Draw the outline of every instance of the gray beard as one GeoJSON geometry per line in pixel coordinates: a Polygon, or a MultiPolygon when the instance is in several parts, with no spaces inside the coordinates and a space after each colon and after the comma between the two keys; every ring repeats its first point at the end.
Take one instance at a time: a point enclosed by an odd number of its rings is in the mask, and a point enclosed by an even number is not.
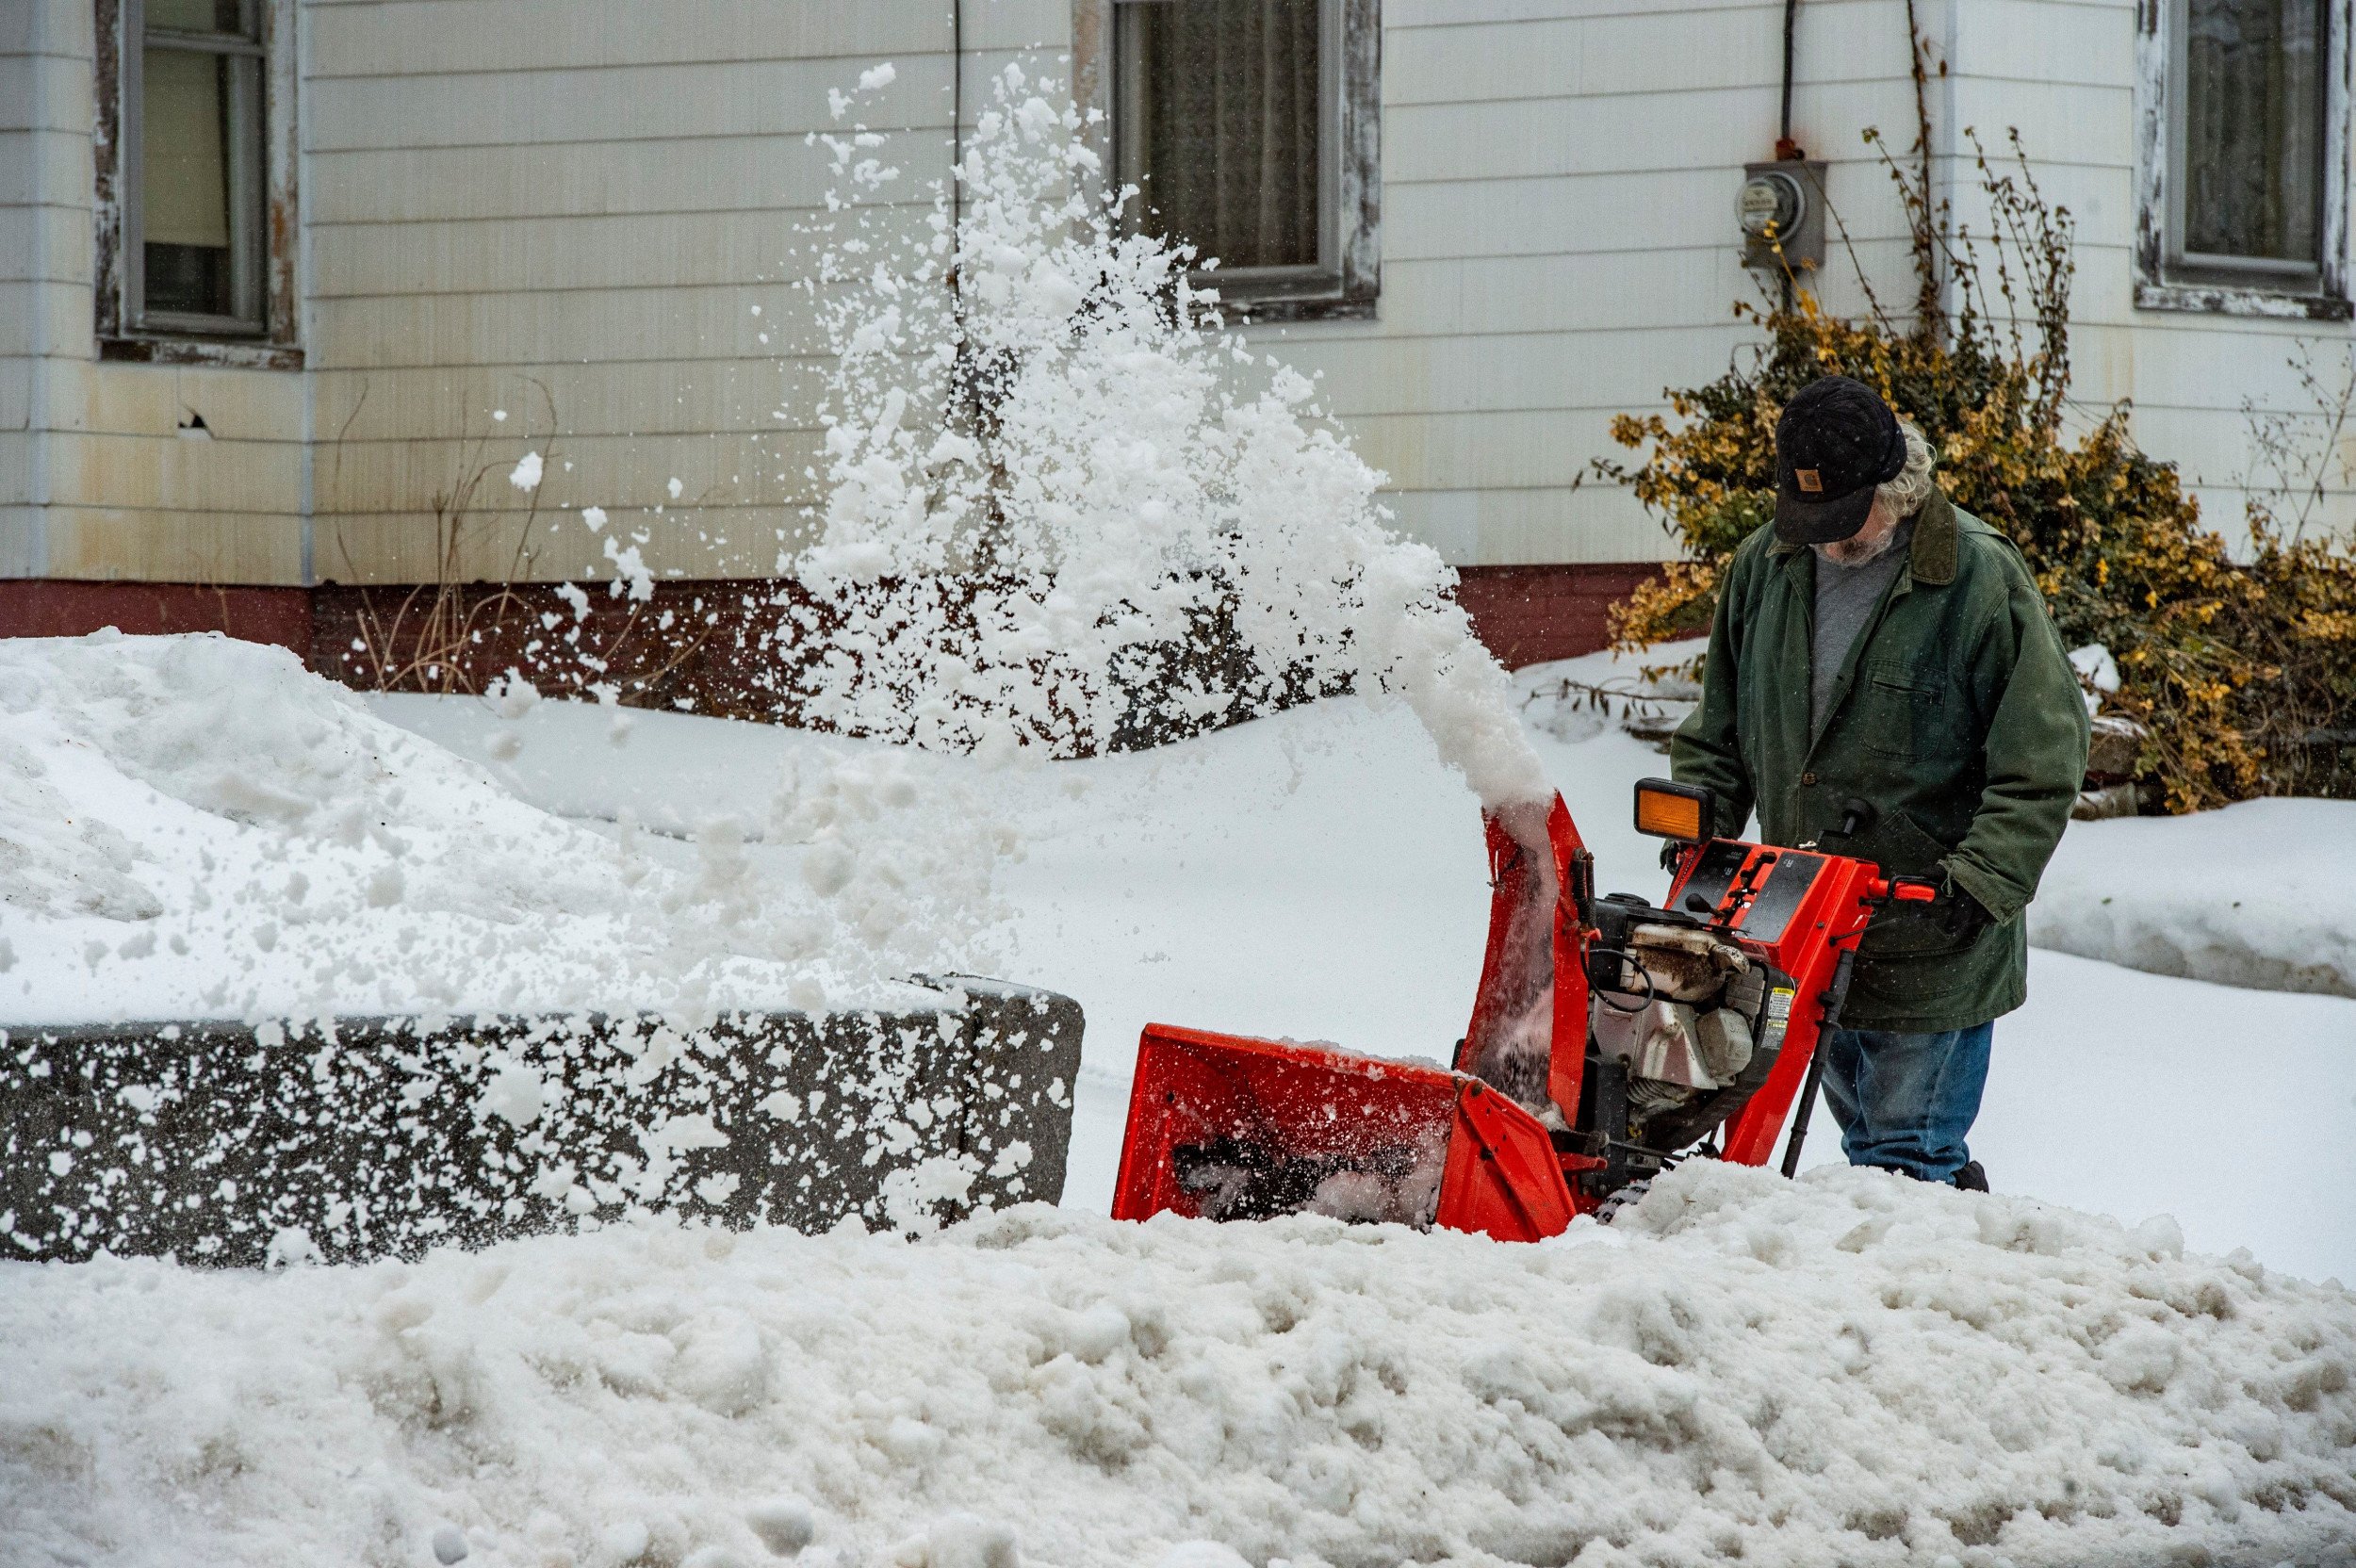
{"type": "Polygon", "coordinates": [[[1854,568],[1867,564],[1886,554],[1896,541],[1901,529],[1893,527],[1871,544],[1860,545],[1855,539],[1813,546],[1820,558],[1845,568],[1854,568]]]}

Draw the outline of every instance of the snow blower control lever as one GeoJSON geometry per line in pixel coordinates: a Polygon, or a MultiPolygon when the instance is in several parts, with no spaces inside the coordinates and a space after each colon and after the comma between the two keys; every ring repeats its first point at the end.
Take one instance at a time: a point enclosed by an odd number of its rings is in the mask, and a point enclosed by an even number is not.
{"type": "Polygon", "coordinates": [[[1218,1220],[1295,1212],[1483,1232],[1500,1239],[1533,1240],[1561,1232],[1577,1214],[1606,1210],[1686,1157],[1765,1165],[1788,1113],[1800,1102],[1783,1168],[1795,1169],[1822,1033],[1837,1021],[1858,939],[1881,906],[1935,898],[1931,883],[1885,877],[1872,861],[1715,837],[1716,803],[1708,790],[1650,778],[1636,786],[1635,826],[1669,841],[1672,886],[1659,906],[1630,893],[1595,894],[1594,861],[1561,799],[1486,814],[1492,904],[1487,945],[1470,1021],[1448,1068],[1354,1055],[1341,1050],[1149,1024],[1141,1038],[1112,1213],[1138,1220],[1164,1210],[1218,1220]]]}

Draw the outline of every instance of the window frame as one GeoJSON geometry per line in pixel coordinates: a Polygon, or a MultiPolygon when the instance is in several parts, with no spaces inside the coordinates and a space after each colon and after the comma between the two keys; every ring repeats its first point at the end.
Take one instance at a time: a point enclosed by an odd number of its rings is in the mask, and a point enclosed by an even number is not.
{"type": "Polygon", "coordinates": [[[93,140],[97,271],[94,322],[101,359],[300,369],[294,247],[297,236],[293,38],[295,0],[254,0],[258,37],[243,47],[218,35],[186,35],[188,48],[196,53],[241,55],[257,60],[259,139],[260,203],[243,203],[241,242],[250,248],[259,314],[238,318],[151,311],[145,309],[141,152],[145,0],[95,0],[97,117],[93,140]]]}
{"type": "MultiPolygon", "coordinates": [[[[1220,268],[1194,272],[1192,283],[1219,292],[1222,312],[1231,318],[1268,321],[1375,318],[1380,298],[1381,220],[1381,0],[1320,0],[1319,260],[1314,265],[1257,268],[1220,268]]],[[[1096,110],[1088,139],[1101,159],[1108,190],[1122,184],[1119,124],[1124,94],[1120,86],[1119,12],[1128,5],[1159,4],[1169,0],[1073,0],[1073,91],[1084,117],[1096,110]]]]}
{"type": "Polygon", "coordinates": [[[2138,0],[2136,46],[2137,157],[2135,303],[2136,308],[2294,319],[2346,320],[2352,315],[2348,285],[2351,12],[2356,0],[2319,0],[2325,26],[2321,227],[2316,266],[2186,254],[2181,248],[2186,24],[2188,0],[2138,0]]]}

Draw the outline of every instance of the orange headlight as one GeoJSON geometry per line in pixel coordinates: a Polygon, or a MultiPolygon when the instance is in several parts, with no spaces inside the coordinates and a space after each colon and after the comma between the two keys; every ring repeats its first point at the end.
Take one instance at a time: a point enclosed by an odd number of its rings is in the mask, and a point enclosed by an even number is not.
{"type": "Polygon", "coordinates": [[[1708,788],[1646,778],[1636,785],[1634,825],[1641,833],[1691,842],[1699,841],[1711,836],[1714,814],[1714,797],[1708,788]]]}

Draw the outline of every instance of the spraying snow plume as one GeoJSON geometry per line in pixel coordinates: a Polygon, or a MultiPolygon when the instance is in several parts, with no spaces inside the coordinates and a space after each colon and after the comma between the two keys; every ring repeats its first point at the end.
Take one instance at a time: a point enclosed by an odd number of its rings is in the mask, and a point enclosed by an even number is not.
{"type": "MultiPolygon", "coordinates": [[[[1193,249],[1127,230],[1121,216],[1136,190],[1103,195],[1100,158],[1083,143],[1084,119],[1045,83],[1007,66],[957,172],[957,217],[942,192],[927,225],[897,240],[872,204],[896,179],[878,135],[859,126],[826,139],[840,179],[815,286],[841,289],[823,312],[839,363],[825,410],[826,498],[818,537],[792,564],[815,597],[828,652],[799,675],[809,713],[850,732],[994,757],[1035,746],[1061,756],[1099,748],[1114,736],[1262,714],[1293,694],[1354,687],[1405,699],[1487,806],[1544,799],[1550,792],[1508,705],[1505,677],[1450,596],[1455,576],[1432,550],[1393,534],[1375,498],[1382,480],[1324,420],[1305,377],[1259,357],[1220,323],[1216,292],[1195,287],[1193,249]]],[[[834,95],[838,121],[857,107],[856,95],[834,95]]]]}
{"type": "MultiPolygon", "coordinates": [[[[105,763],[83,790],[75,837],[42,830],[23,867],[0,854],[0,893],[40,908],[82,899],[91,918],[163,919],[177,944],[86,933],[74,919],[0,935],[0,964],[87,978],[41,1000],[81,1016],[173,1004],[235,1015],[415,1009],[868,1004],[911,972],[988,969],[1006,955],[993,872],[1017,846],[1012,827],[941,751],[993,760],[1081,753],[1252,714],[1341,686],[1409,702],[1448,758],[1528,843],[1543,844],[1544,777],[1508,705],[1506,680],[1450,596],[1454,576],[1433,552],[1388,531],[1370,470],[1317,411],[1311,384],[1226,333],[1188,249],[1126,231],[1076,112],[1010,67],[957,174],[957,215],[943,196],[912,231],[876,199],[899,176],[863,128],[830,137],[840,190],[818,279],[840,366],[826,404],[827,499],[815,540],[794,560],[818,658],[791,671],[805,712],[826,726],[915,751],[811,737],[772,798],[698,819],[689,863],[666,863],[627,820],[607,840],[518,808],[487,777],[405,742],[286,658],[210,639],[35,644],[0,661],[0,715],[22,715],[0,743],[0,828],[55,814],[32,778],[52,765],[105,763]],[[747,844],[785,848],[796,875],[765,874],[747,844]],[[182,749],[166,767],[147,758],[167,738],[182,749]]],[[[581,510],[632,598],[652,592],[646,565],[594,506],[581,510]]],[[[510,728],[494,756],[511,761],[522,745],[531,689],[512,678],[492,697],[510,728]]],[[[543,482],[543,456],[528,451],[510,477],[519,489],[543,482]]],[[[639,721],[614,713],[616,747],[639,721]]]]}

